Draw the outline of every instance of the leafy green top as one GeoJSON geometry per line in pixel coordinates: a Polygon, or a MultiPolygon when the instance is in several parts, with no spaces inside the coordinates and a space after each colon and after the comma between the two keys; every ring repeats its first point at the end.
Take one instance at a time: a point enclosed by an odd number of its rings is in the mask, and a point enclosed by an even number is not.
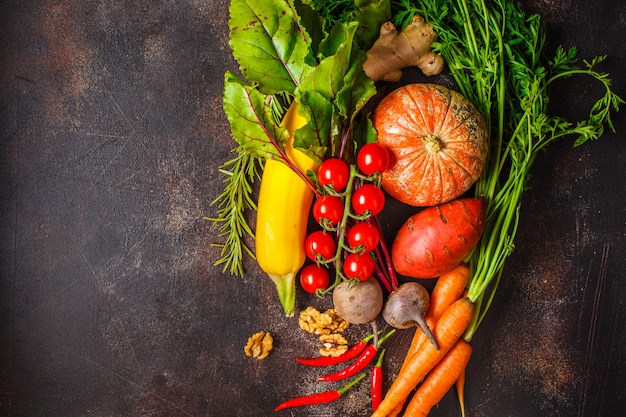
{"type": "Polygon", "coordinates": [[[243,274],[242,257],[244,253],[254,256],[244,242],[246,237],[253,238],[254,234],[247,222],[245,213],[256,208],[251,198],[253,181],[258,177],[258,169],[266,159],[279,159],[288,164],[283,149],[289,133],[279,123],[290,103],[295,100],[307,124],[295,132],[294,146],[319,163],[331,155],[338,155],[340,151],[370,140],[375,134],[367,119],[359,116],[361,109],[376,92],[373,81],[362,70],[365,54],[378,35],[380,26],[390,18],[390,0],[356,0],[341,21],[328,21],[313,8],[320,4],[310,0],[232,0],[230,6],[230,45],[240,70],[242,78],[229,71],[225,75],[223,107],[231,128],[233,138],[238,145],[234,151],[238,155],[221,167],[221,172],[226,175],[224,192],[212,203],[219,206],[218,215],[210,220],[220,225],[220,235],[226,238],[218,264],[223,264],[224,270],[239,275],[243,274]]]}

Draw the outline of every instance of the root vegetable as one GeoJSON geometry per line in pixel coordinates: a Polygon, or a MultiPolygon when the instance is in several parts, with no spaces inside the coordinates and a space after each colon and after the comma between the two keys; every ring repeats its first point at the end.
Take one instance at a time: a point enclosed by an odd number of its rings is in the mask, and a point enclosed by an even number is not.
{"type": "Polygon", "coordinates": [[[335,310],[343,319],[353,324],[362,324],[370,322],[381,312],[383,304],[383,296],[382,289],[378,281],[375,278],[371,277],[366,280],[355,283],[351,281],[344,281],[337,285],[333,291],[333,302],[335,310]]]}
{"type": "MultiPolygon", "coordinates": [[[[461,264],[439,277],[430,295],[430,304],[424,319],[428,327],[433,329],[438,320],[446,309],[453,303],[463,296],[466,291],[466,287],[469,281],[470,270],[468,266],[461,264]]],[[[426,342],[426,335],[418,329],[416,329],[410,346],[407,352],[405,362],[418,350],[422,343],[426,342]]]]}
{"type": "Polygon", "coordinates": [[[391,412],[400,404],[406,400],[410,394],[427,375],[456,343],[469,325],[475,310],[475,306],[468,298],[462,298],[453,303],[444,313],[436,325],[434,333],[439,345],[438,351],[431,343],[424,343],[418,351],[410,360],[405,368],[397,377],[389,388],[383,400],[376,411],[372,415],[372,417],[380,417],[385,416],[391,412]]]}
{"type": "Polygon", "coordinates": [[[426,76],[439,74],[444,68],[444,61],[442,57],[431,50],[431,45],[436,39],[436,35],[431,25],[427,24],[421,16],[415,15],[411,23],[399,32],[392,22],[386,22],[381,27],[379,37],[367,53],[368,58],[363,67],[366,74],[375,81],[380,80],[394,82],[399,80],[402,75],[402,69],[411,66],[418,66],[426,76]]]}
{"type": "MultiPolygon", "coordinates": [[[[464,295],[469,280],[470,270],[466,265],[461,264],[449,272],[440,276],[430,296],[430,305],[426,314],[425,320],[429,328],[435,328],[438,320],[450,306],[464,295]]],[[[422,332],[420,328],[416,328],[412,341],[401,368],[400,373],[404,372],[411,362],[411,357],[418,352],[422,345],[427,343],[427,336],[422,332]]],[[[405,401],[401,401],[390,416],[399,415],[404,406],[405,401]]],[[[461,397],[459,397],[462,404],[461,397]]]]}
{"type": "Polygon", "coordinates": [[[461,370],[460,374],[455,383],[456,391],[460,409],[461,413],[461,417],[466,417],[465,406],[465,400],[464,391],[466,375],[466,370],[465,368],[461,370]]]}
{"type": "Polygon", "coordinates": [[[425,320],[424,317],[429,308],[430,300],[429,294],[424,286],[416,282],[406,282],[391,293],[383,309],[382,315],[386,322],[393,327],[400,329],[404,329],[419,326],[434,346],[438,348],[438,345],[425,320]]]}
{"type": "Polygon", "coordinates": [[[405,415],[419,417],[426,417],[434,406],[438,403],[462,375],[469,361],[472,351],[472,346],[460,338],[456,343],[437,365],[431,370],[413,395],[406,408],[405,415]]]}
{"type": "Polygon", "coordinates": [[[410,217],[400,229],[396,235],[392,248],[392,261],[397,273],[414,278],[435,278],[451,270],[458,265],[467,257],[478,242],[484,230],[485,224],[485,201],[481,198],[466,198],[455,200],[441,205],[427,208],[410,217]]]}

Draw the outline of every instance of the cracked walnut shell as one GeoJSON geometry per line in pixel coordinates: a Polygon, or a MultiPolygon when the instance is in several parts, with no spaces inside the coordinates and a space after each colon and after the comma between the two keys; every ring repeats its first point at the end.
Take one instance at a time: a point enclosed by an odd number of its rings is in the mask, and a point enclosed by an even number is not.
{"type": "Polygon", "coordinates": [[[245,347],[244,346],[244,351],[247,356],[253,357],[262,360],[268,356],[273,347],[273,338],[269,332],[261,331],[254,334],[249,338],[245,347]]]}

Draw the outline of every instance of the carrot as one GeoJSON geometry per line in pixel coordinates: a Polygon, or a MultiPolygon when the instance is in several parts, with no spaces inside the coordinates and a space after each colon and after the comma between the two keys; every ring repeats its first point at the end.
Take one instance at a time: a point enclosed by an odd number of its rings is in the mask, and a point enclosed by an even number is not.
{"type": "MultiPolygon", "coordinates": [[[[466,287],[469,281],[470,270],[466,265],[460,264],[451,271],[441,275],[438,279],[430,297],[430,305],[425,318],[427,326],[431,329],[435,327],[436,322],[450,305],[461,297],[466,290],[466,287]]],[[[425,335],[418,326],[416,329],[404,363],[418,350],[420,346],[426,339],[425,335]]]]}
{"type": "MultiPolygon", "coordinates": [[[[466,294],[466,287],[469,281],[470,269],[464,264],[460,264],[452,270],[440,276],[431,294],[429,308],[425,317],[426,324],[431,329],[435,327],[437,321],[448,307],[454,302],[466,294]]],[[[401,368],[401,372],[406,366],[410,357],[418,351],[421,344],[427,341],[426,336],[421,329],[417,326],[412,341],[401,368]]],[[[400,414],[404,405],[404,401],[396,407],[394,412],[389,414],[389,417],[395,417],[400,414]]]]}
{"type": "Polygon", "coordinates": [[[396,417],[400,415],[403,409],[404,405],[405,402],[404,401],[400,403],[392,410],[392,411],[387,414],[387,417],[396,417]]]}
{"type": "Polygon", "coordinates": [[[427,315],[437,320],[451,304],[462,296],[469,281],[470,271],[469,267],[463,264],[460,264],[452,270],[440,276],[432,292],[429,309],[427,315]]]}
{"type": "Polygon", "coordinates": [[[380,417],[385,416],[407,399],[410,393],[426,376],[455,344],[466,330],[470,323],[476,306],[467,298],[461,298],[453,303],[443,314],[435,327],[434,334],[439,346],[439,351],[430,343],[423,343],[419,349],[410,359],[405,369],[401,371],[390,387],[385,397],[372,417],[380,417]]]}
{"type": "Polygon", "coordinates": [[[465,369],[464,367],[459,377],[456,382],[456,389],[460,407],[461,413],[461,417],[465,417],[465,407],[464,394],[465,378],[466,374],[465,369]]]}
{"type": "Polygon", "coordinates": [[[433,406],[437,404],[457,381],[463,372],[470,358],[472,351],[471,345],[460,338],[440,362],[432,369],[417,390],[410,401],[405,411],[405,415],[413,417],[426,417],[429,413],[433,406]]]}

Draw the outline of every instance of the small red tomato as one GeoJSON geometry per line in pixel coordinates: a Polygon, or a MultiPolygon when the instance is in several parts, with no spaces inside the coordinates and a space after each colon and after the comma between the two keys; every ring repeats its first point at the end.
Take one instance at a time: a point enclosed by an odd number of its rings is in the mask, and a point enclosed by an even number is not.
{"type": "Polygon", "coordinates": [[[377,172],[381,173],[386,170],[389,164],[389,154],[386,148],[382,145],[378,143],[368,143],[360,149],[357,155],[357,165],[362,173],[369,176],[377,172]]]}
{"type": "Polygon", "coordinates": [[[349,229],[347,236],[348,244],[354,249],[361,247],[364,252],[370,252],[376,248],[380,240],[380,233],[378,228],[370,223],[363,221],[357,223],[349,229]]]}
{"type": "Polygon", "coordinates": [[[337,158],[331,158],[322,162],[317,171],[317,175],[319,183],[322,187],[329,186],[333,188],[338,193],[344,191],[348,183],[350,175],[350,169],[347,163],[343,159],[337,158]]]}
{"type": "Polygon", "coordinates": [[[351,201],[354,212],[358,215],[363,215],[367,212],[369,212],[371,216],[377,216],[382,210],[385,203],[385,197],[383,191],[378,187],[373,184],[365,184],[354,190],[351,201]]]}
{"type": "Polygon", "coordinates": [[[350,253],[343,262],[343,271],[346,277],[353,279],[358,279],[361,281],[365,281],[372,275],[375,268],[374,262],[369,253],[361,255],[354,253],[350,253]]]}
{"type": "Polygon", "coordinates": [[[316,231],[307,236],[305,243],[305,252],[308,258],[316,263],[318,255],[323,260],[328,260],[335,256],[337,246],[334,237],[325,231],[316,231]]]}
{"type": "Polygon", "coordinates": [[[320,225],[324,226],[323,218],[332,226],[337,226],[341,221],[343,217],[344,207],[344,203],[339,197],[330,195],[324,195],[316,200],[313,206],[313,215],[315,219],[320,225]]]}
{"type": "Polygon", "coordinates": [[[310,264],[303,267],[300,272],[300,283],[302,288],[308,293],[315,294],[318,289],[324,289],[328,288],[330,281],[328,270],[324,267],[316,264],[310,264]]]}

